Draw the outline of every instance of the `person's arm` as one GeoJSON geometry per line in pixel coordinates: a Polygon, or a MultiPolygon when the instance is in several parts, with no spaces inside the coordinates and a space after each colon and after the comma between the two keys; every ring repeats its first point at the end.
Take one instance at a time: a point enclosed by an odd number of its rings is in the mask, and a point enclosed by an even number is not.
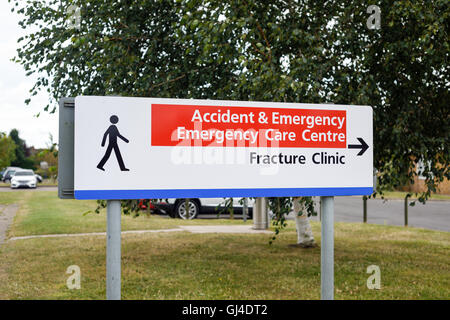
{"type": "Polygon", "coordinates": [[[123,136],[119,133],[118,134],[119,139],[120,138],[127,143],[129,143],[129,140],[123,136]]]}
{"type": "Polygon", "coordinates": [[[107,137],[109,133],[109,128],[105,133],[102,140],[101,146],[104,147],[107,137]]]}

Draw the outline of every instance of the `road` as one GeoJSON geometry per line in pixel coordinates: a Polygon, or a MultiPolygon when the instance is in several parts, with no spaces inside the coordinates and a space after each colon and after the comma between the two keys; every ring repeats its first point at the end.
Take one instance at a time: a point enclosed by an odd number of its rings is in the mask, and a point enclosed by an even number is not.
{"type": "MultiPolygon", "coordinates": [[[[438,201],[434,200],[428,202],[424,205],[416,201],[415,206],[408,206],[408,225],[412,227],[417,227],[436,230],[446,231],[450,232],[450,201],[438,201]]],[[[404,226],[404,200],[389,200],[385,202],[380,199],[369,199],[367,202],[367,223],[404,226]]],[[[363,202],[361,197],[335,197],[335,221],[342,222],[363,222],[363,202]]],[[[319,217],[313,217],[313,220],[319,221],[319,217]]],[[[316,209],[320,208],[317,204],[316,209]]]]}
{"type": "MultiPolygon", "coordinates": [[[[418,202],[413,207],[409,206],[408,211],[408,222],[409,226],[450,232],[450,201],[438,201],[434,200],[428,202],[424,205],[418,202]]],[[[404,226],[404,204],[403,200],[389,200],[385,202],[379,199],[368,199],[368,223],[404,226]]],[[[361,197],[335,197],[335,222],[363,222],[363,202],[361,197]]],[[[56,191],[58,187],[49,187],[43,186],[31,191],[56,191]]],[[[0,192],[30,192],[26,189],[13,190],[5,187],[1,187],[0,192]]],[[[207,215],[200,215],[199,218],[206,218],[212,219],[217,218],[217,214],[209,214],[207,215]]],[[[221,214],[221,218],[226,218],[230,216],[226,214],[221,214]]],[[[242,215],[236,213],[235,218],[242,218],[242,215]]],[[[319,211],[318,197],[316,197],[317,204],[316,207],[319,211]]],[[[313,217],[312,220],[319,221],[319,217],[313,217]]],[[[293,219],[292,215],[287,219],[293,219]]]]}
{"type": "Polygon", "coordinates": [[[0,187],[0,192],[25,192],[44,191],[57,191],[57,187],[53,186],[39,186],[35,189],[28,189],[24,188],[16,189],[12,189],[9,187],[2,187],[4,186],[0,187]]]}
{"type": "MultiPolygon", "coordinates": [[[[417,227],[450,232],[450,201],[438,201],[434,200],[428,202],[424,205],[418,202],[412,207],[408,206],[408,225],[412,227],[417,227]]],[[[367,222],[374,224],[380,224],[404,226],[404,200],[389,200],[385,202],[379,199],[368,199],[367,222]]],[[[363,222],[363,204],[362,197],[335,197],[335,222],[363,222]]],[[[217,218],[216,214],[207,214],[198,216],[200,218],[212,219],[217,218]]],[[[319,211],[319,198],[316,196],[316,210],[319,211]]],[[[229,218],[228,214],[221,214],[221,218],[229,218]]],[[[319,221],[319,216],[311,218],[314,221],[319,221]]],[[[242,218],[242,215],[236,213],[235,218],[242,218]]],[[[291,212],[287,219],[292,220],[293,216],[291,212]]]]}

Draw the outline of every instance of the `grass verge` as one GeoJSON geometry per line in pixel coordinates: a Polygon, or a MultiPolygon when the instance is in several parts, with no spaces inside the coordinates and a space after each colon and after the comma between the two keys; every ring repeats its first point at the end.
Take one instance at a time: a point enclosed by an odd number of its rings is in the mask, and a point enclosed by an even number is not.
{"type": "Polygon", "coordinates": [[[0,205],[8,205],[13,203],[17,203],[24,199],[28,195],[24,194],[20,194],[16,192],[0,192],[0,205]]]}
{"type": "MultiPolygon", "coordinates": [[[[122,295],[124,299],[319,299],[320,285],[320,248],[306,249],[288,248],[288,243],[294,243],[296,238],[294,226],[290,223],[288,229],[282,233],[272,246],[268,246],[268,235],[252,235],[170,233],[130,235],[122,236],[122,295]]],[[[449,233],[442,232],[360,224],[337,223],[335,229],[335,277],[336,299],[448,299],[450,295],[450,282],[449,233]],[[369,290],[365,284],[369,276],[366,272],[368,265],[379,265],[381,272],[381,290],[369,290]]],[[[7,243],[0,248],[0,299],[105,299],[105,237],[96,237],[20,240],[7,243]],[[65,272],[70,265],[79,265],[82,277],[81,290],[70,290],[65,286],[68,276],[65,272]]],[[[313,223],[313,231],[320,244],[320,223],[313,223]]]]}
{"type": "MultiPolygon", "coordinates": [[[[85,213],[89,211],[94,211],[97,205],[95,201],[63,200],[57,198],[57,193],[53,191],[49,191],[29,192],[26,191],[22,192],[8,192],[0,193],[0,204],[3,198],[6,201],[13,201],[26,196],[27,200],[21,206],[12,225],[8,235],[9,237],[50,234],[102,232],[106,231],[106,209],[102,210],[99,215],[93,212],[83,215],[85,213]]],[[[138,217],[126,216],[122,216],[122,230],[134,230],[155,229],[172,228],[176,227],[182,223],[185,225],[214,224],[218,223],[216,219],[206,220],[201,220],[183,221],[179,219],[159,218],[155,214],[148,217],[144,214],[138,217]]],[[[220,219],[222,224],[241,224],[241,220],[220,219]]],[[[246,223],[251,224],[251,220],[246,223]]]]}

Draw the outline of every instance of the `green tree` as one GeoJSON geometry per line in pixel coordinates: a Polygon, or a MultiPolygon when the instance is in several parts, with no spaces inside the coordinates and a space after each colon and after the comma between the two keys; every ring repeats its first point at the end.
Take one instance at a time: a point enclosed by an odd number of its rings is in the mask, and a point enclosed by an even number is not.
{"type": "Polygon", "coordinates": [[[15,160],[15,152],[16,146],[13,140],[3,132],[0,132],[0,169],[11,165],[11,162],[15,160]]]}
{"type": "Polygon", "coordinates": [[[49,140],[46,144],[46,148],[40,149],[34,154],[31,158],[35,165],[39,167],[35,172],[40,175],[44,178],[50,178],[54,180],[56,179],[58,172],[58,153],[57,144],[53,140],[53,136],[49,133],[49,140]],[[48,167],[41,167],[42,162],[46,162],[48,167]]]}
{"type": "Polygon", "coordinates": [[[33,169],[34,167],[34,162],[27,155],[27,147],[25,141],[19,137],[19,131],[16,129],[12,129],[10,132],[9,136],[16,146],[15,151],[15,158],[11,163],[12,166],[14,166],[26,169],[33,169]]]}
{"type": "Polygon", "coordinates": [[[418,199],[423,202],[436,190],[437,184],[450,176],[449,158],[450,116],[449,102],[450,65],[449,26],[450,8],[447,1],[384,1],[379,4],[381,11],[381,28],[377,30],[369,30],[365,25],[368,14],[364,14],[366,5],[360,4],[342,8],[339,13],[336,25],[340,43],[333,48],[340,58],[339,63],[346,78],[332,83],[333,99],[336,103],[368,104],[374,107],[374,164],[379,172],[379,182],[378,191],[391,187],[395,188],[414,181],[414,177],[418,174],[415,169],[417,162],[422,161],[429,164],[424,173],[428,190],[418,199]]]}
{"type": "MultiPolygon", "coordinates": [[[[448,35],[450,7],[447,0],[385,1],[351,2],[316,0],[296,1],[292,0],[254,1],[239,0],[223,1],[216,0],[138,1],[92,0],[78,1],[60,0],[27,2],[11,0],[24,18],[19,24],[24,28],[39,26],[38,30],[19,40],[21,44],[16,59],[29,73],[40,72],[31,95],[46,87],[55,101],[61,97],[83,94],[143,96],[183,98],[200,98],[370,105],[374,108],[374,163],[379,175],[378,192],[403,185],[417,174],[413,167],[418,160],[431,164],[422,173],[426,178],[428,190],[419,197],[424,202],[444,178],[450,178],[449,165],[450,118],[449,113],[449,46],[448,35]],[[78,4],[81,8],[81,28],[68,28],[66,10],[69,4],[78,4]],[[367,7],[377,3],[381,10],[381,29],[369,29],[367,7]]],[[[278,223],[283,224],[283,216],[292,207],[292,199],[271,199],[271,206],[280,212],[278,223]]],[[[312,213],[310,200],[306,211],[312,213]]]]}

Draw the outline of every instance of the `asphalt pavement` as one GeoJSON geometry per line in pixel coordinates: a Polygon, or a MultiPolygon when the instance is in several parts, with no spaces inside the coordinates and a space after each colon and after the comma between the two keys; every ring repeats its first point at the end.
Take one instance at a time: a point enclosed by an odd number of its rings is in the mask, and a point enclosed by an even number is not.
{"type": "Polygon", "coordinates": [[[3,187],[0,187],[0,192],[25,192],[44,191],[56,191],[58,190],[57,187],[53,186],[39,186],[35,189],[23,188],[13,189],[9,187],[5,186],[1,186],[3,187]]]}
{"type": "MultiPolygon", "coordinates": [[[[450,201],[444,201],[432,200],[427,201],[425,205],[416,201],[415,206],[408,206],[408,225],[412,227],[417,227],[436,230],[446,231],[450,231],[450,201]]],[[[384,201],[380,199],[368,199],[367,204],[367,223],[404,226],[404,200],[390,200],[384,201]]],[[[335,221],[342,222],[363,222],[363,202],[362,197],[335,197],[335,221]]],[[[318,216],[311,219],[318,221],[318,216]]],[[[316,209],[320,208],[317,204],[316,209]]]]}
{"type": "MultiPolygon", "coordinates": [[[[411,227],[416,227],[450,232],[450,201],[446,201],[430,200],[424,205],[416,201],[415,206],[408,206],[408,225],[411,227]]],[[[369,199],[367,205],[367,223],[374,224],[404,226],[404,200],[393,200],[369,199]]],[[[363,202],[362,197],[335,197],[335,222],[363,222],[363,202]]],[[[212,219],[217,218],[217,214],[207,214],[198,216],[202,218],[212,219]]],[[[315,197],[316,209],[319,213],[319,197],[315,197]]],[[[221,214],[220,218],[228,218],[229,214],[221,214]]],[[[314,221],[319,221],[319,216],[310,218],[314,221]]],[[[294,220],[292,212],[287,219],[294,220]]],[[[241,214],[235,214],[235,218],[242,218],[241,214]]]]}

